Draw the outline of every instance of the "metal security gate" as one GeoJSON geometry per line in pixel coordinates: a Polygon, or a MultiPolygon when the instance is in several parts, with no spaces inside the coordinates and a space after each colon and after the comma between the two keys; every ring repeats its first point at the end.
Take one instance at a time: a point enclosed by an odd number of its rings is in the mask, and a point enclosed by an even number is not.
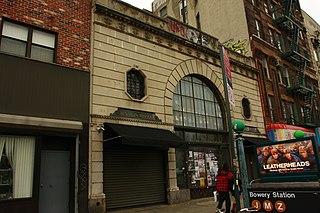
{"type": "Polygon", "coordinates": [[[106,195],[106,203],[107,209],[117,208],[141,205],[159,203],[163,203],[166,201],[164,165],[164,157],[167,152],[158,150],[130,149],[105,149],[104,154],[104,192],[106,195]]]}

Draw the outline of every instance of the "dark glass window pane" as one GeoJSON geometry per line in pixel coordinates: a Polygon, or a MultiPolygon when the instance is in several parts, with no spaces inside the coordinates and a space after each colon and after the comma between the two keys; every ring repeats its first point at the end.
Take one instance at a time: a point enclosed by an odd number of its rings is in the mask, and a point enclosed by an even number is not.
{"type": "Polygon", "coordinates": [[[251,117],[251,113],[250,104],[249,100],[247,98],[243,98],[242,101],[243,116],[248,119],[251,117]]]}
{"type": "Polygon", "coordinates": [[[174,121],[176,126],[181,124],[181,117],[183,121],[183,126],[221,130],[224,129],[222,114],[221,108],[217,100],[213,91],[203,82],[199,79],[195,77],[187,76],[180,81],[177,86],[173,97],[174,121]],[[175,115],[175,113],[182,112],[178,114],[180,115],[175,115]],[[217,118],[221,118],[218,122],[217,118]],[[181,107],[179,104],[181,100],[181,107]]]}
{"type": "Polygon", "coordinates": [[[16,40],[4,37],[2,37],[1,41],[1,45],[0,50],[4,52],[24,57],[26,54],[26,42],[16,40]]]}
{"type": "Polygon", "coordinates": [[[145,88],[144,81],[144,77],[140,72],[140,71],[133,69],[127,73],[127,91],[133,99],[142,99],[145,95],[145,91],[144,93],[145,88]]]}
{"type": "Polygon", "coordinates": [[[196,115],[196,127],[201,128],[206,128],[206,117],[202,115],[196,115]]]}
{"type": "Polygon", "coordinates": [[[174,116],[173,114],[174,120],[175,125],[182,126],[183,124],[183,119],[182,112],[176,111],[174,111],[174,116]]]}
{"type": "Polygon", "coordinates": [[[54,50],[52,49],[47,48],[33,45],[31,51],[31,58],[46,62],[53,62],[54,56],[54,50]]]}

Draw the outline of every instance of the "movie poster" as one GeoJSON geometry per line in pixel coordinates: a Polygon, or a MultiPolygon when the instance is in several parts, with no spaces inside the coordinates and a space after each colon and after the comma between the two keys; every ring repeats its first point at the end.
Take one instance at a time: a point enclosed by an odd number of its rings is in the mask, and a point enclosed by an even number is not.
{"type": "Polygon", "coordinates": [[[258,163],[260,174],[277,174],[281,173],[302,172],[312,172],[318,170],[316,159],[314,152],[314,148],[311,140],[306,140],[302,141],[299,141],[287,143],[283,143],[258,147],[256,148],[257,153],[258,163]]]}

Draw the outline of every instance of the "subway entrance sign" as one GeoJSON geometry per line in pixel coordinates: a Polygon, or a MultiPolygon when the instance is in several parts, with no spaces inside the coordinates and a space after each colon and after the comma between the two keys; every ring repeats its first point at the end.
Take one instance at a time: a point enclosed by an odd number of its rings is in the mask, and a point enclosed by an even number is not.
{"type": "Polygon", "coordinates": [[[260,213],[276,213],[280,212],[289,213],[305,212],[320,213],[320,189],[316,190],[304,191],[297,191],[275,190],[270,190],[262,189],[264,190],[249,189],[249,201],[252,207],[256,207],[260,213]]]}

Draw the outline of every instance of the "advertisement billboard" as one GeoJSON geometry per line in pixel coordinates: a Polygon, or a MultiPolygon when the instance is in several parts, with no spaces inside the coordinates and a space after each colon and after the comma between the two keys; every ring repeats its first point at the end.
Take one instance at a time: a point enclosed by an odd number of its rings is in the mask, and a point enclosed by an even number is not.
{"type": "Polygon", "coordinates": [[[262,145],[260,146],[256,146],[256,153],[257,159],[258,169],[260,176],[269,176],[280,175],[282,176],[288,174],[288,175],[299,174],[316,174],[319,170],[318,155],[314,153],[317,153],[317,148],[313,137],[309,137],[307,138],[284,141],[262,145]]]}

